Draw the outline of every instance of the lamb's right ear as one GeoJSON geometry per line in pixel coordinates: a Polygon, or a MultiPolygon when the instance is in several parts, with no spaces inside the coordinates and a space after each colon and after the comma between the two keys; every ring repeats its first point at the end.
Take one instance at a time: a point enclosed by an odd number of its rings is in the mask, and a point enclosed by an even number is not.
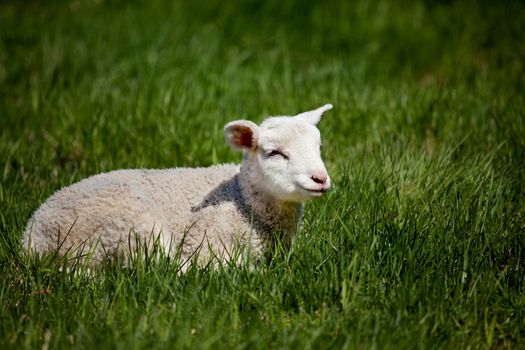
{"type": "Polygon", "coordinates": [[[235,149],[240,150],[255,150],[257,145],[257,141],[259,136],[259,127],[254,123],[250,121],[246,120],[238,120],[229,123],[225,125],[224,130],[225,137],[229,145],[235,149]]]}
{"type": "Polygon", "coordinates": [[[326,104],[316,109],[301,113],[295,116],[297,118],[303,119],[305,121],[311,124],[316,125],[318,124],[322,117],[323,113],[333,108],[334,107],[330,104],[326,104]]]}

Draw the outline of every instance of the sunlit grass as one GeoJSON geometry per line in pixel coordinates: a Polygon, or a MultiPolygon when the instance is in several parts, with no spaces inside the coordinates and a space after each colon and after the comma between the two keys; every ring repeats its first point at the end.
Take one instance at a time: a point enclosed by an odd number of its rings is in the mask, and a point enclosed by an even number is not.
{"type": "Polygon", "coordinates": [[[525,115],[525,6],[516,1],[504,5],[479,2],[285,2],[271,1],[225,2],[183,2],[57,1],[52,3],[11,1],[0,6],[0,348],[226,348],[518,348],[525,340],[525,115]],[[324,158],[335,187],[324,199],[307,204],[303,230],[288,250],[277,248],[265,263],[190,269],[181,275],[180,263],[158,255],[126,265],[110,262],[92,271],[65,264],[58,258],[38,259],[19,253],[20,236],[31,213],[55,190],[92,174],[120,168],[194,166],[240,161],[240,155],[230,150],[221,136],[224,123],[241,117],[259,122],[267,115],[296,113],[327,103],[335,104],[320,125],[324,158]]]}

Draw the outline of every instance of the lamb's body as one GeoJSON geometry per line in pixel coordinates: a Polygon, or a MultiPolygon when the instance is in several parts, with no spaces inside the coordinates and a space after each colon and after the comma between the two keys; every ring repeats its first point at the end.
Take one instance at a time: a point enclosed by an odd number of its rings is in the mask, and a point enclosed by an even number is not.
{"type": "MultiPolygon", "coordinates": [[[[188,257],[201,245],[206,249],[208,245],[222,252],[222,243],[216,241],[218,237],[223,238],[225,246],[230,246],[235,235],[225,235],[221,233],[237,231],[240,238],[249,226],[245,201],[241,194],[237,175],[240,167],[233,165],[222,165],[208,168],[184,168],[160,170],[120,170],[93,176],[61,190],[56,193],[38,209],[27,228],[25,236],[25,245],[38,252],[55,251],[76,253],[75,249],[80,246],[82,253],[91,252],[97,260],[107,255],[111,256],[120,250],[134,249],[135,237],[150,243],[155,239],[169,252],[175,252],[177,248],[176,244],[181,242],[184,236],[183,257],[188,257]],[[208,240],[202,239],[205,233],[208,240]]],[[[260,250],[261,242],[257,238],[253,241],[256,248],[260,250]]]]}
{"type": "MultiPolygon", "coordinates": [[[[58,251],[60,255],[68,252],[73,255],[89,253],[96,261],[121,253],[134,251],[137,239],[150,245],[156,240],[166,254],[173,255],[180,252],[183,260],[196,256],[200,262],[208,262],[213,256],[223,260],[228,259],[235,247],[248,248],[253,256],[260,256],[263,252],[267,242],[275,231],[281,231],[290,235],[296,230],[302,211],[301,195],[313,191],[306,199],[319,194],[329,187],[328,176],[322,183],[312,176],[317,186],[311,190],[312,184],[301,185],[301,193],[288,193],[276,196],[273,192],[276,184],[267,185],[269,175],[261,167],[260,153],[246,150],[242,166],[230,164],[213,166],[208,168],[180,168],[160,170],[121,170],[95,175],[56,192],[36,211],[26,227],[23,244],[26,249],[39,253],[58,251]]],[[[255,146],[242,133],[247,131],[241,126],[241,130],[234,130],[233,145],[245,147],[248,140],[255,151],[255,146]]],[[[275,168],[282,165],[274,160],[270,164],[275,168]]],[[[295,130],[300,134],[303,130],[295,130]]]]}
{"type": "Polygon", "coordinates": [[[282,230],[291,234],[295,229],[302,205],[292,203],[273,206],[266,201],[250,202],[250,187],[245,184],[238,165],[229,164],[202,168],[180,168],[160,170],[121,170],[95,175],[58,191],[37,210],[27,226],[24,238],[24,245],[39,253],[54,251],[85,254],[89,252],[94,259],[98,260],[135,249],[136,238],[149,244],[156,240],[167,254],[174,255],[182,242],[182,260],[190,259],[197,250],[199,261],[207,261],[210,257],[209,247],[213,250],[213,255],[226,259],[235,247],[248,248],[256,256],[261,255],[273,230],[282,230]]]}

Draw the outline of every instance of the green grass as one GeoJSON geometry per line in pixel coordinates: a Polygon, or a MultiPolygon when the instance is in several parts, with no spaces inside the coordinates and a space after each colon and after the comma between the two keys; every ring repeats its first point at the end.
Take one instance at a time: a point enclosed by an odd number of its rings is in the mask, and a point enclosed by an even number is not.
{"type": "Polygon", "coordinates": [[[521,2],[401,1],[244,1],[3,1],[0,10],[0,348],[263,348],[521,348],[525,342],[525,5],[521,2]],[[223,141],[222,126],[228,121],[244,117],[260,122],[266,115],[295,113],[330,102],[336,106],[321,123],[324,158],[335,187],[326,198],[307,204],[304,229],[294,240],[291,251],[276,250],[272,260],[254,269],[249,266],[226,266],[214,270],[193,268],[181,276],[176,263],[163,258],[136,262],[126,269],[113,262],[90,274],[61,272],[59,261],[29,258],[19,252],[20,236],[31,213],[55,190],[89,175],[118,168],[196,166],[241,160],[223,141]]]}

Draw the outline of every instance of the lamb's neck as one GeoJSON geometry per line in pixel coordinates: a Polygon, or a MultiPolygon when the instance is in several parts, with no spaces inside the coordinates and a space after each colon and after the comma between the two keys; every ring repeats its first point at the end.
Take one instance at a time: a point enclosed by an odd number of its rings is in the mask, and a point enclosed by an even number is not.
{"type": "Polygon", "coordinates": [[[239,178],[239,182],[242,192],[244,198],[258,220],[259,220],[267,226],[276,231],[281,230],[289,234],[295,233],[299,227],[302,219],[303,209],[303,203],[298,203],[281,201],[277,199],[262,188],[262,182],[258,177],[259,172],[255,170],[249,161],[245,158],[241,167],[239,178]]]}

